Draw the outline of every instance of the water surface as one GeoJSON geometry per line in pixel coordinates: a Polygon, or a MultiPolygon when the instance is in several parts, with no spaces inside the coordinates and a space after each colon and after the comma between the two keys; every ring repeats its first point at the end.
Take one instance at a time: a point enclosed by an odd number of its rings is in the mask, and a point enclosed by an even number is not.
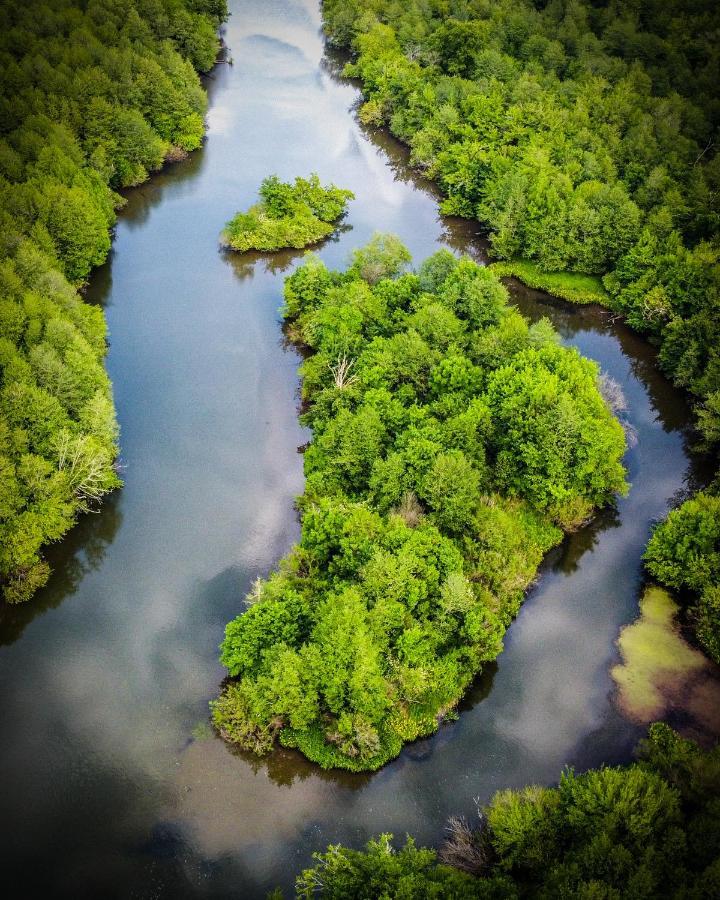
{"type": "Polygon", "coordinates": [[[441,246],[481,254],[475,226],[439,217],[434,189],[408,172],[403,151],[389,137],[362,130],[351,113],[358,88],[338,78],[336,64],[323,57],[319,12],[313,0],[249,0],[234,3],[226,37],[234,65],[220,64],[211,75],[208,141],[204,149],[129,194],[109,262],[94,275],[88,297],[106,308],[110,332],[109,369],[121,423],[124,487],[49,554],[56,574],[30,605],[2,611],[0,663],[3,871],[13,897],[44,888],[54,897],[260,897],[275,884],[291,885],[294,872],[330,841],[359,844],[378,831],[413,832],[422,842],[438,842],[446,815],[471,812],[498,787],[555,781],[565,763],[581,767],[627,759],[640,730],[616,712],[609,673],[619,629],[637,615],[642,551],[652,523],[694,479],[686,447],[687,418],[683,399],[658,373],[649,347],[601,311],[576,309],[516,287],[513,299],[529,317],[550,316],[565,340],[598,361],[624,387],[639,441],[626,457],[632,491],[549,556],[496,664],[488,668],[464,702],[462,716],[372,777],[322,773],[294,754],[281,752],[262,762],[234,753],[206,733],[207,705],[223,675],[216,648],[251,579],[268,572],[299,534],[292,498],[302,491],[302,458],[296,451],[309,437],[297,424],[297,356],[282,343],[278,311],[284,277],[300,256],[232,257],[218,250],[218,233],[234,212],[254,202],[259,181],[273,171],[283,179],[313,171],[356,192],[344,230],[319,251],[328,264],[338,266],[377,229],[399,233],[418,261],[441,246]]]}

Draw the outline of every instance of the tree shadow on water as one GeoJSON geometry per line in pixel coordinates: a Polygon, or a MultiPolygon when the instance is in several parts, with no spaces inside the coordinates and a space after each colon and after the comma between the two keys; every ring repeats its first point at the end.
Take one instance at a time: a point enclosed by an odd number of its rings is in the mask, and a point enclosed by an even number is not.
{"type": "Polygon", "coordinates": [[[10,645],[21,637],[25,628],[37,617],[49,610],[60,606],[66,598],[74,594],[85,576],[101,566],[108,547],[113,541],[122,521],[120,506],[121,496],[119,491],[105,498],[102,509],[96,514],[85,514],[60,542],[49,547],[45,556],[51,567],[52,573],[48,584],[27,602],[19,604],[0,604],[0,645],[10,645]]]}
{"type": "Polygon", "coordinates": [[[622,524],[620,513],[616,505],[610,505],[599,510],[588,523],[577,530],[568,534],[559,547],[548,556],[548,561],[553,571],[569,575],[578,570],[581,559],[588,553],[593,553],[603,533],[612,528],[619,528],[622,524]]]}
{"type": "Polygon", "coordinates": [[[285,273],[308,253],[315,252],[330,243],[336,243],[340,240],[340,236],[352,230],[352,226],[346,222],[340,222],[330,236],[321,241],[301,249],[289,248],[276,251],[258,251],[252,250],[240,252],[227,248],[220,249],[223,259],[230,264],[236,277],[241,281],[253,278],[259,271],[273,276],[285,273]]]}
{"type": "Polygon", "coordinates": [[[297,782],[302,782],[312,777],[352,790],[357,790],[368,784],[374,773],[356,773],[338,769],[327,770],[310,761],[299,751],[278,746],[266,756],[261,757],[227,744],[228,751],[248,764],[255,774],[264,769],[270,781],[279,786],[290,787],[297,782]]]}

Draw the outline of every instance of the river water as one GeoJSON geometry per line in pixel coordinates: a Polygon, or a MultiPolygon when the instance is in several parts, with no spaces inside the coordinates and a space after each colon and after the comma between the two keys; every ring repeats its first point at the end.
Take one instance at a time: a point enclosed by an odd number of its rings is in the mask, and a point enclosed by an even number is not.
{"type": "Polygon", "coordinates": [[[342,233],[319,251],[329,265],[343,266],[350,251],[379,230],[398,233],[418,261],[441,246],[482,254],[472,225],[439,217],[433,188],[407,172],[404,151],[386,136],[364,132],[351,112],[359,93],[323,55],[319,10],[313,0],[237,0],[225,36],[234,65],[218,65],[209,80],[208,140],[204,149],[129,193],[109,262],[93,276],[88,297],[106,309],[110,332],[109,372],[114,384],[120,424],[125,485],[49,554],[55,571],[49,585],[28,605],[2,610],[0,659],[2,871],[12,897],[42,889],[51,897],[261,897],[277,883],[287,888],[313,851],[339,840],[357,845],[382,830],[437,843],[448,814],[474,814],[474,797],[485,802],[498,787],[554,782],[564,764],[580,767],[627,760],[641,731],[616,712],[608,670],[617,658],[617,631],[637,614],[642,551],[652,523],[696,478],[686,449],[687,419],[684,400],[656,371],[652,350],[601,310],[580,310],[517,287],[513,299],[529,317],[550,316],[565,340],[593,358],[624,387],[638,441],[625,457],[632,488],[628,496],[552,553],[507,638],[505,651],[465,698],[461,718],[372,776],[324,773],[286,751],[260,761],[234,753],[207,732],[207,705],[223,676],[216,648],[251,579],[268,572],[299,534],[292,498],[302,491],[302,456],[296,451],[309,437],[297,424],[297,356],[282,341],[279,318],[283,278],[300,256],[232,257],[218,250],[218,233],[235,211],[254,202],[259,181],[273,171],[285,179],[313,171],[357,193],[342,233]]]}

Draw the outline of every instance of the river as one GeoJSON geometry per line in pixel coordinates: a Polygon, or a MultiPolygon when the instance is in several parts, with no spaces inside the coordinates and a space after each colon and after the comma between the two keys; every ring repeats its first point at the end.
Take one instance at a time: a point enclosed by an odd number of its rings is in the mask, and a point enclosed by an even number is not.
{"type": "Polygon", "coordinates": [[[419,261],[442,245],[477,255],[483,250],[471,224],[440,218],[434,189],[407,171],[404,152],[389,137],[363,131],[351,111],[359,93],[324,56],[319,11],[313,0],[236,0],[225,35],[234,65],[219,64],[207,81],[211,100],[206,147],[128,194],[109,262],[94,274],[87,298],[105,307],[111,336],[108,360],[120,420],[124,487],[49,553],[55,572],[48,586],[29,604],[4,610],[0,621],[1,797],[3,875],[19,896],[42,890],[50,897],[261,897],[275,885],[289,886],[312,852],[338,840],[358,845],[379,831],[411,832],[422,842],[437,843],[448,814],[474,815],[474,798],[484,801],[499,787],[555,782],[564,764],[582,767],[627,760],[641,731],[616,712],[608,670],[617,658],[617,631],[637,615],[642,551],[652,523],[698,478],[687,452],[688,419],[685,401],[656,371],[652,349],[601,310],[577,309],[516,286],[513,300],[529,317],[550,316],[566,342],[594,359],[624,387],[639,442],[626,454],[631,493],[551,554],[506,640],[506,649],[463,702],[461,717],[372,776],[323,773],[292,753],[280,751],[262,762],[234,753],[207,731],[207,704],[224,674],[216,658],[225,623],[239,611],[244,591],[255,577],[268,572],[299,535],[292,497],[302,491],[302,456],[296,451],[309,437],[297,424],[297,355],[283,343],[279,318],[283,280],[300,254],[250,259],[219,251],[218,234],[231,215],[254,202],[261,178],[274,172],[284,179],[312,171],[356,192],[344,230],[319,251],[328,265],[339,266],[377,230],[397,232],[419,261]]]}

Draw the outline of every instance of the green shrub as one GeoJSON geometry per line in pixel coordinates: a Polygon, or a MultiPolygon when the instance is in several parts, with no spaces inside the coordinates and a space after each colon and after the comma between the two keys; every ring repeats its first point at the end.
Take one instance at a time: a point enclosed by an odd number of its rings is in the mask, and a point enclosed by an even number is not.
{"type": "Polygon", "coordinates": [[[480,881],[449,866],[439,865],[435,851],[416,847],[411,837],[399,851],[392,846],[392,835],[386,834],[368,843],[364,852],[332,845],[325,854],[315,853],[316,866],[306,870],[298,876],[296,884],[297,896],[304,899],[319,896],[341,900],[362,900],[379,897],[390,900],[469,900],[476,897],[497,900],[516,897],[513,887],[503,879],[480,881]]]}
{"type": "Polygon", "coordinates": [[[662,583],[677,590],[691,592],[691,615],[696,624],[698,638],[705,649],[716,662],[720,662],[720,497],[706,492],[700,492],[672,512],[655,530],[647,548],[644,559],[649,572],[662,583]]]}

